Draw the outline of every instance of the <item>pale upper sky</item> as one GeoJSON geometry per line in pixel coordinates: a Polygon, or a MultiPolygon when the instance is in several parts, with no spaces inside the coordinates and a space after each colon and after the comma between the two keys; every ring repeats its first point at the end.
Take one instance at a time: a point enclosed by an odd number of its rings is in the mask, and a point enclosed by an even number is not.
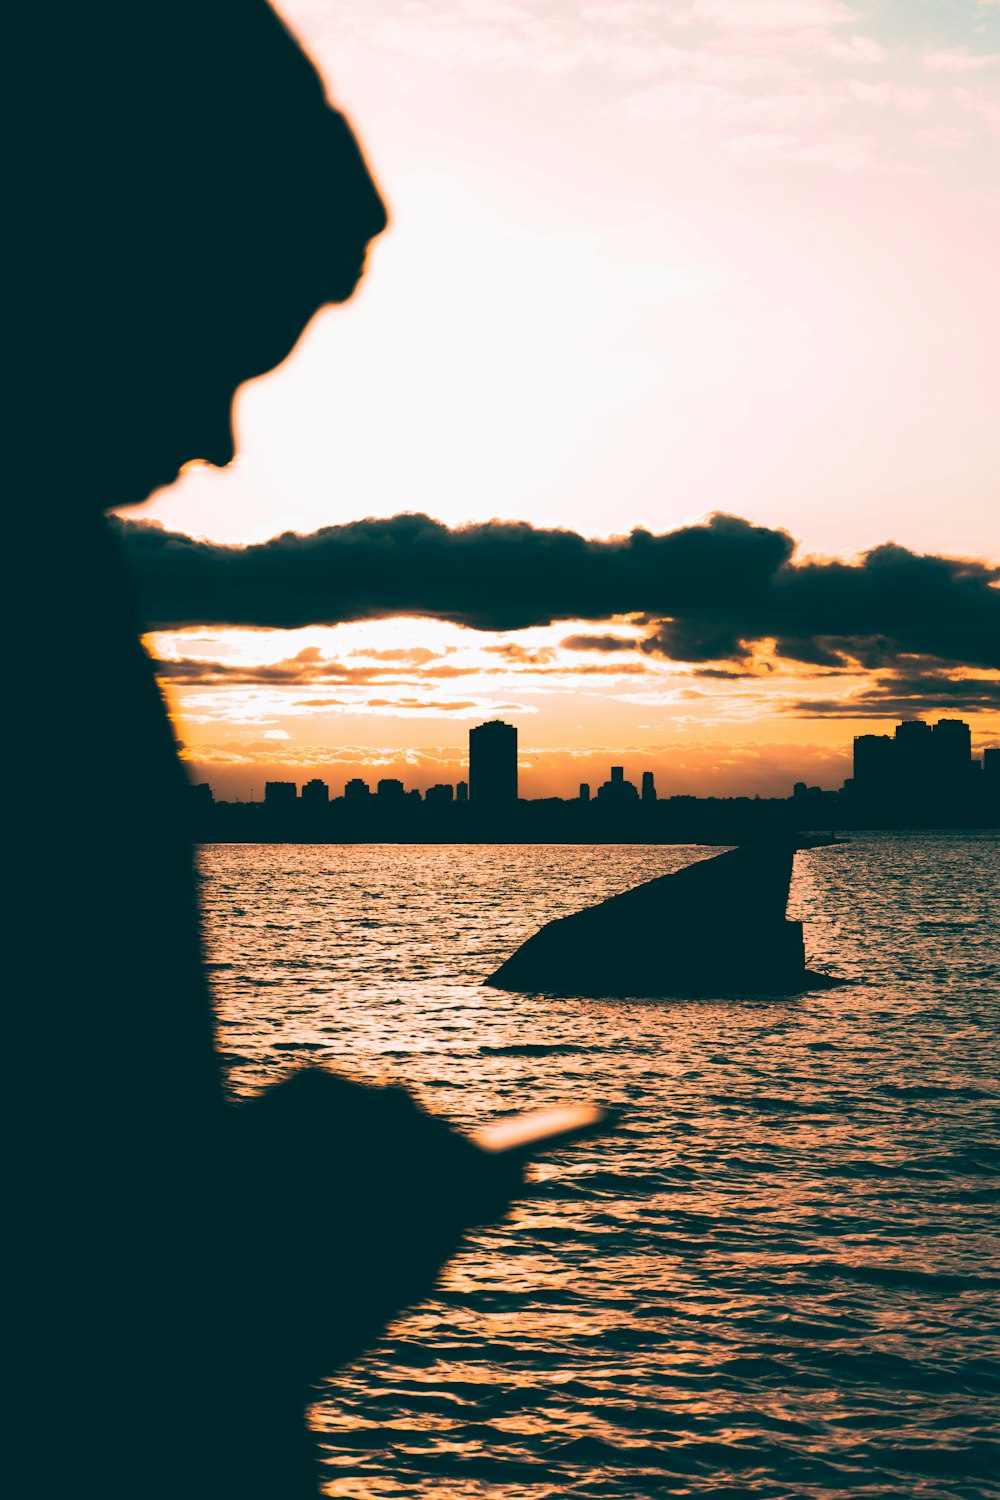
{"type": "Polygon", "coordinates": [[[334,97],[354,119],[394,215],[354,304],[320,314],[282,370],[244,389],[236,403],[241,456],[231,473],[189,473],[148,511],[180,529],[234,541],[402,509],[422,509],[450,523],[500,516],[609,534],[639,523],[659,531],[719,507],[791,530],[808,550],[845,555],[889,538],[918,549],[990,556],[1000,544],[1000,275],[1000,4],[978,0],[673,0],[562,4],[554,0],[286,0],[279,8],[311,49],[334,97]]]}
{"type": "MultiPolygon", "coordinates": [[[[793,533],[805,552],[848,557],[889,538],[917,551],[997,558],[1000,542],[1000,0],[462,0],[286,0],[277,7],[308,47],[363,140],[394,219],[353,302],[319,314],[282,369],[242,389],[235,404],[240,457],[225,473],[194,466],[141,512],[177,530],[238,543],[403,510],[423,510],[451,525],[498,516],[607,536],[640,525],[662,532],[719,508],[793,533]]],[[[690,733],[707,745],[744,718],[749,741],[849,744],[851,724],[762,727],[743,690],[721,685],[690,733]]],[[[396,736],[380,703],[348,728],[308,714],[269,719],[274,736],[392,746],[414,732],[413,712],[397,697],[396,736]]],[[[554,744],[610,744],[663,720],[634,698],[604,740],[597,733],[610,684],[569,738],[563,714],[545,706],[554,744]]],[[[200,632],[202,657],[294,656],[286,645],[200,632]]],[[[459,744],[479,699],[450,725],[445,740],[459,744]]],[[[421,646],[431,627],[408,624],[407,642],[421,646]]],[[[483,696],[484,715],[517,696],[483,696]]],[[[184,733],[199,737],[182,704],[184,733]]]]}

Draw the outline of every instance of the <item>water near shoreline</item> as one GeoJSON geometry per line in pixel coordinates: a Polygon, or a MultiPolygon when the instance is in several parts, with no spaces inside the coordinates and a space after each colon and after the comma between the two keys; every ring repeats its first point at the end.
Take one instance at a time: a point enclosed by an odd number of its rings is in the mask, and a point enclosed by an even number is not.
{"type": "Polygon", "coordinates": [[[712,851],[674,847],[210,846],[201,853],[208,935],[224,1045],[238,1088],[253,1088],[304,1062],[407,1083],[433,1108],[470,1127],[502,1111],[578,1097],[624,1104],[628,1123],[615,1137],[569,1149],[541,1167],[535,1194],[452,1266],[444,1293],[397,1325],[375,1354],[331,1383],[314,1414],[327,1446],[329,1493],[359,1500],[538,1500],[680,1496],[948,1500],[1000,1496],[1000,1451],[989,1435],[999,1405],[996,1220],[996,1043],[1000,1004],[1000,955],[994,893],[1000,886],[1000,842],[996,835],[881,835],[799,854],[789,914],[805,919],[808,962],[852,977],[852,986],[786,1001],[549,1001],[485,990],[480,981],[540,923],[712,851]]]}

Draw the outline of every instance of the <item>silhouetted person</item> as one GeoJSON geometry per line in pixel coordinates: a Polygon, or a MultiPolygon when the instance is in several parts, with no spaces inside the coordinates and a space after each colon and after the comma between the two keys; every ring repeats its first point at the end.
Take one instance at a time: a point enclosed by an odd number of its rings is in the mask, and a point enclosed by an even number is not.
{"type": "Polygon", "coordinates": [[[9,686],[49,822],[18,824],[25,802],[8,776],[9,965],[24,960],[11,1002],[5,1087],[11,1179],[6,1194],[13,1267],[15,1431],[32,1465],[21,1495],[293,1497],[314,1492],[315,1474],[303,1417],[311,1383],[369,1344],[395,1310],[425,1293],[466,1228],[502,1213],[514,1179],[396,1090],[370,1090],[318,1071],[301,1073],[243,1108],[227,1101],[203,967],[183,776],[103,510],[142,499],[192,458],[228,460],[233,388],[284,359],[317,306],[349,297],[386,213],[346,122],[328,106],[311,65],[260,0],[190,1],[153,8],[135,4],[41,6],[9,27],[16,120],[8,139],[16,178],[7,204],[22,253],[6,285],[14,335],[7,352],[13,390],[8,458],[18,536],[10,574],[19,608],[8,649],[9,686]]]}

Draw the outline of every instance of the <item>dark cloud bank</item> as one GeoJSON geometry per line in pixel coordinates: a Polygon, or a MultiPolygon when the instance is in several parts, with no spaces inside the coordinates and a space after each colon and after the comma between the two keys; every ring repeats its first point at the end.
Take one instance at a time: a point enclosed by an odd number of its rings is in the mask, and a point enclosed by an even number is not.
{"type": "MultiPolygon", "coordinates": [[[[755,642],[774,637],[781,657],[819,669],[901,668],[904,656],[925,667],[1000,669],[1000,569],[982,562],[913,553],[891,542],[874,548],[856,562],[794,560],[794,538],[726,514],[660,535],[637,529],[627,537],[602,542],[572,532],[499,521],[453,529],[423,515],[406,514],[321,529],[309,535],[286,533],[261,544],[238,548],[202,541],[141,521],[118,521],[139,584],[141,608],[152,629],[204,626],[296,627],[407,615],[448,620],[474,629],[507,631],[565,620],[601,620],[631,614],[649,628],[641,650],[676,661],[745,663],[755,642]]],[[[571,636],[566,644],[600,652],[635,647],[618,636],[571,636]]]]}

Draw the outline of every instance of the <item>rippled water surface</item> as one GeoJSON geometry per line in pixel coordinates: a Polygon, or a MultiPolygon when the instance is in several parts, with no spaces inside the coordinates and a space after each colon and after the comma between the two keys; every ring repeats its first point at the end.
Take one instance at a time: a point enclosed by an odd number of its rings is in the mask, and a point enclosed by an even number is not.
{"type": "Polygon", "coordinates": [[[712,852],[701,848],[609,847],[212,846],[201,853],[209,944],[225,1049],[238,1087],[252,1089],[304,1061],[412,1086],[428,1106],[469,1127],[502,1112],[572,1098],[622,1103],[628,1122],[615,1136],[565,1149],[538,1169],[534,1194],[451,1266],[443,1293],[398,1324],[374,1354],[333,1381],[314,1412],[326,1449],[329,1494],[369,1500],[552,1500],[556,1497],[899,1497],[904,1500],[999,1496],[996,1239],[998,948],[994,892],[1000,887],[1000,840],[989,835],[856,836],[848,846],[799,853],[789,914],[805,919],[809,963],[850,977],[852,985],[788,1000],[578,1001],[503,994],[481,980],[542,922],[712,852]]]}

